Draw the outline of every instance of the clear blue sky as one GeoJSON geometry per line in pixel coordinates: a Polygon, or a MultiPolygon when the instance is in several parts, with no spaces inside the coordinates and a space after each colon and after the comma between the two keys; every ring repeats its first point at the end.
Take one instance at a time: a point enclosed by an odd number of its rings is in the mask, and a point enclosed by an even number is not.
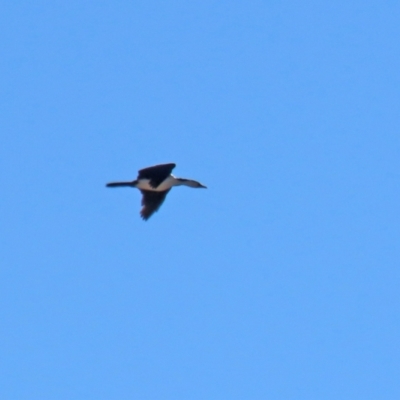
{"type": "Polygon", "coordinates": [[[1,257],[0,280],[0,398],[6,400],[168,399],[387,400],[400,399],[400,4],[394,1],[140,1],[4,1],[0,7],[0,81],[1,257]],[[138,168],[164,162],[177,162],[176,175],[196,179],[207,185],[209,190],[173,188],[161,210],[145,223],[139,218],[140,193],[133,189],[105,189],[106,181],[135,179],[138,168]]]}

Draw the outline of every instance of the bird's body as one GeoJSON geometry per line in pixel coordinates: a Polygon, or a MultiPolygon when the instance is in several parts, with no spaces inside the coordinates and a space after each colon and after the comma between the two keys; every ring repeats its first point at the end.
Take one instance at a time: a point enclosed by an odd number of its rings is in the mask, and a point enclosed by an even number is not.
{"type": "Polygon", "coordinates": [[[178,178],[171,174],[172,170],[176,166],[173,162],[166,164],[161,164],[139,170],[138,176],[136,180],[129,182],[120,182],[110,183],[105,186],[110,187],[131,187],[138,188],[142,194],[142,208],[140,213],[142,218],[146,221],[155,212],[158,210],[164,201],[168,193],[173,186],[179,186],[183,185],[195,188],[205,188],[207,187],[198,182],[190,179],[178,178]]]}
{"type": "Polygon", "coordinates": [[[143,178],[145,179],[139,179],[136,184],[135,187],[142,190],[146,190],[160,192],[171,189],[173,186],[177,186],[180,184],[178,180],[171,174],[172,175],[167,176],[164,181],[161,182],[157,187],[153,187],[151,184],[151,180],[149,179],[143,178]]]}

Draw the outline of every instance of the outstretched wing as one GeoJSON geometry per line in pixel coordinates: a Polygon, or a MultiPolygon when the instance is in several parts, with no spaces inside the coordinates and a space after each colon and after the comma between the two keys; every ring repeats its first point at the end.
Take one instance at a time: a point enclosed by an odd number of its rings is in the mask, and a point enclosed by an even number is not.
{"type": "Polygon", "coordinates": [[[139,170],[137,179],[150,179],[149,183],[153,188],[157,188],[171,173],[174,168],[175,168],[176,164],[172,163],[162,164],[154,166],[149,167],[139,170]]]}
{"type": "Polygon", "coordinates": [[[155,191],[141,190],[142,196],[142,201],[141,203],[143,207],[140,212],[141,217],[145,220],[148,220],[152,214],[158,210],[164,201],[170,189],[160,192],[155,191]]]}

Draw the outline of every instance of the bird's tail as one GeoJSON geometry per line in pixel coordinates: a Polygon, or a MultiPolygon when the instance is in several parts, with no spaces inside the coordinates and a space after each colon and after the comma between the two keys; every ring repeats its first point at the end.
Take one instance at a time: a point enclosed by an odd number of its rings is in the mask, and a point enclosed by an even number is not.
{"type": "Polygon", "coordinates": [[[106,184],[107,187],[134,187],[134,182],[114,182],[106,184]]]}

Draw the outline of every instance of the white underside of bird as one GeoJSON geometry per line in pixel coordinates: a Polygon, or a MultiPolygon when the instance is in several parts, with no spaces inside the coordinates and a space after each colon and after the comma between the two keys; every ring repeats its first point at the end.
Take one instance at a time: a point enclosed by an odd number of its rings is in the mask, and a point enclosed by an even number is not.
{"type": "Polygon", "coordinates": [[[142,190],[144,190],[160,192],[168,190],[174,186],[179,186],[183,184],[172,175],[169,175],[168,177],[155,188],[149,184],[150,180],[148,179],[139,179],[135,186],[136,187],[142,190]]]}

